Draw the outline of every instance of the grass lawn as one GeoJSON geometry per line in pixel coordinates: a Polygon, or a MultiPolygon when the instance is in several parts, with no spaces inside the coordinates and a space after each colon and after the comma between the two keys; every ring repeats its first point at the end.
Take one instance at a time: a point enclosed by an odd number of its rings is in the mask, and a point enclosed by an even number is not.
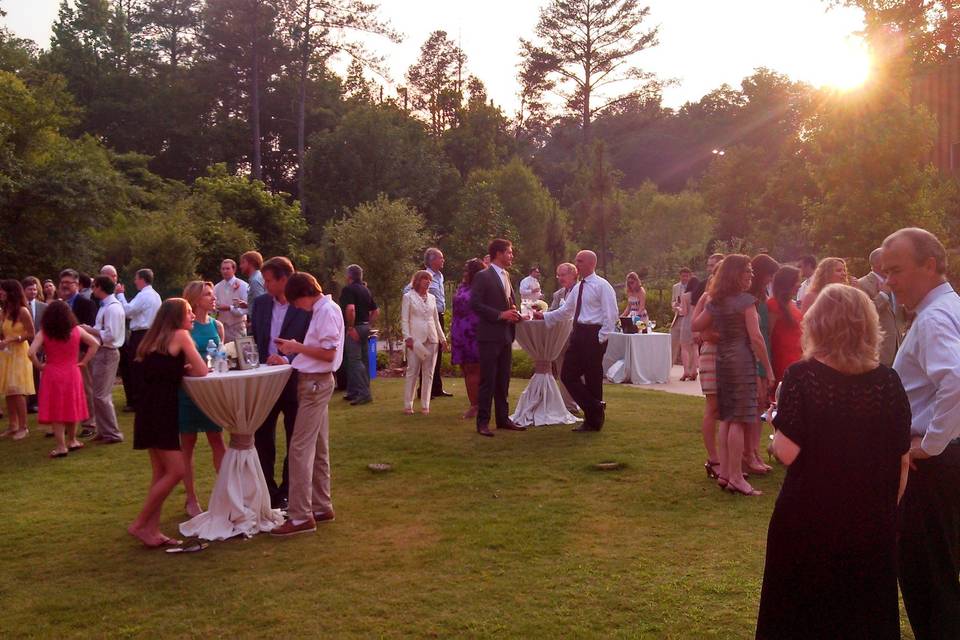
{"type": "MultiPolygon", "coordinates": [[[[752,638],[761,580],[767,524],[783,474],[782,468],[753,484],[767,493],[761,498],[736,497],[719,491],[705,476],[698,424],[703,400],[609,385],[604,388],[609,407],[606,428],[600,434],[575,434],[561,425],[481,439],[459,415],[467,404],[461,380],[449,381],[457,397],[435,401],[432,416],[402,416],[402,380],[374,381],[375,404],[353,408],[336,398],[331,405],[331,437],[335,522],[321,525],[317,533],[278,541],[266,535],[214,544],[203,553],[174,555],[143,548],[124,531],[141,506],[150,472],[146,453],[133,451],[130,444],[90,447],[59,461],[45,458],[53,442],[34,429],[24,442],[0,441],[0,542],[1,637],[445,638],[464,637],[557,638],[752,638]],[[594,462],[623,461],[627,468],[613,473],[592,470],[594,462]],[[372,474],[365,465],[383,460],[394,464],[392,473],[372,474]]],[[[170,535],[184,518],[182,486],[167,500],[163,529],[170,535]]],[[[198,446],[198,484],[204,497],[214,484],[207,445],[198,446]]],[[[132,414],[122,414],[122,429],[132,441],[132,414]]],[[[513,380],[514,399],[525,381],[513,380]]]]}

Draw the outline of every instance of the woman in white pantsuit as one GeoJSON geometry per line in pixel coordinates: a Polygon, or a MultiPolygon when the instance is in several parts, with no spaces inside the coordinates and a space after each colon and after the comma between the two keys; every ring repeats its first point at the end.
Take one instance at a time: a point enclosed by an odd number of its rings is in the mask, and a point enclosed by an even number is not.
{"type": "Polygon", "coordinates": [[[411,289],[403,296],[401,319],[407,362],[404,414],[412,414],[417,378],[421,377],[421,397],[422,413],[429,414],[431,389],[436,359],[446,345],[446,340],[439,320],[435,296],[427,291],[433,277],[430,273],[422,270],[415,273],[411,281],[411,289]]]}

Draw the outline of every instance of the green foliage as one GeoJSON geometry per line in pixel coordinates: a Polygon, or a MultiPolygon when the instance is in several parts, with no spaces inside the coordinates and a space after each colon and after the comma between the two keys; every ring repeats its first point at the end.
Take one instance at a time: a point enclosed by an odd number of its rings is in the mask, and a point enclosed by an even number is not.
{"type": "Polygon", "coordinates": [[[356,263],[362,267],[368,285],[382,311],[380,324],[391,347],[398,333],[401,291],[419,265],[421,252],[431,241],[423,216],[405,200],[391,200],[381,194],[375,200],[358,205],[348,217],[328,224],[325,234],[341,254],[343,264],[356,263]]]}
{"type": "Polygon", "coordinates": [[[437,142],[429,134],[425,126],[394,105],[371,105],[357,104],[333,130],[314,135],[311,140],[311,150],[307,158],[307,193],[311,204],[310,221],[316,233],[326,221],[337,218],[347,211],[382,194],[391,199],[404,199],[424,214],[428,223],[439,231],[445,229],[460,181],[456,171],[443,157],[437,142]]]}
{"type": "Polygon", "coordinates": [[[890,233],[903,226],[920,226],[945,238],[946,218],[956,196],[955,184],[942,178],[926,159],[933,142],[937,125],[924,108],[911,106],[908,96],[891,94],[887,89],[881,102],[873,92],[829,101],[809,124],[809,137],[806,145],[808,170],[820,194],[807,208],[806,222],[811,238],[826,254],[863,259],[890,233]]]}
{"type": "Polygon", "coordinates": [[[695,267],[706,252],[714,231],[714,221],[707,211],[703,198],[698,192],[686,191],[678,194],[660,193],[651,181],[637,190],[624,194],[620,202],[621,215],[620,226],[613,243],[618,278],[630,271],[647,271],[647,280],[671,285],[675,282],[679,269],[684,266],[695,267]]]}
{"type": "Polygon", "coordinates": [[[256,248],[266,256],[283,255],[296,259],[299,245],[308,228],[297,203],[289,201],[289,194],[270,192],[263,182],[227,173],[226,165],[220,164],[210,168],[208,177],[197,179],[193,186],[193,194],[201,198],[206,197],[218,203],[223,217],[241,227],[252,230],[256,235],[256,248]]]}

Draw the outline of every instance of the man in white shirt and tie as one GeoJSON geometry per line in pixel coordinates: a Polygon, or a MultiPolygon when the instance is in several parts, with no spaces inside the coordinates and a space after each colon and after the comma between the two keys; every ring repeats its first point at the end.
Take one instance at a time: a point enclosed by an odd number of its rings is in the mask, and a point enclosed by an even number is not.
{"type": "Polygon", "coordinates": [[[575,263],[581,279],[579,284],[573,289],[559,309],[535,316],[545,320],[547,328],[572,319],[574,324],[567,353],[561,373],[561,380],[575,401],[584,411],[585,421],[573,431],[599,431],[603,426],[605,418],[605,405],[602,392],[603,370],[602,363],[608,337],[615,329],[619,313],[615,291],[608,281],[595,274],[597,256],[593,251],[583,250],[576,255],[575,263]]]}
{"type": "Polygon", "coordinates": [[[138,400],[141,396],[141,391],[137,385],[137,376],[133,374],[137,348],[150,327],[162,303],[161,297],[152,286],[154,275],[152,270],[144,268],[136,272],[134,282],[138,292],[131,302],[127,302],[123,285],[117,285],[116,296],[124,310],[126,318],[130,323],[130,333],[129,338],[124,347],[124,357],[126,361],[126,374],[124,378],[124,386],[127,397],[127,407],[135,408],[138,400]]]}
{"type": "Polygon", "coordinates": [[[119,429],[112,398],[112,391],[116,378],[120,358],[119,349],[124,346],[126,329],[124,308],[114,295],[115,285],[110,276],[100,275],[94,279],[92,289],[92,299],[100,304],[94,326],[82,325],[82,328],[99,340],[101,345],[90,364],[94,398],[93,402],[96,421],[96,434],[92,440],[105,444],[123,442],[123,436],[119,429]]]}
{"type": "Polygon", "coordinates": [[[910,473],[900,505],[899,556],[899,580],[904,603],[915,636],[918,640],[960,638],[960,298],[947,280],[947,256],[944,246],[933,234],[919,228],[907,228],[890,235],[883,243],[882,264],[887,277],[886,282],[900,303],[916,316],[893,362],[910,402],[912,415],[911,426],[910,473]]]}
{"type": "Polygon", "coordinates": [[[248,284],[236,277],[236,262],[229,258],[222,261],[221,268],[222,281],[216,284],[214,290],[218,314],[217,318],[224,326],[224,343],[233,342],[242,333],[247,313],[244,307],[248,297],[248,284]]]}

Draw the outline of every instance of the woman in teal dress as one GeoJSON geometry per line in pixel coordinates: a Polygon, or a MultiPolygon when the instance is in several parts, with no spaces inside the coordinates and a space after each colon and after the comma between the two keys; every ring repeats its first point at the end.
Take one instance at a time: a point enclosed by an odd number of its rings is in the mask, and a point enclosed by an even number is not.
{"type": "MultiPolygon", "coordinates": [[[[194,451],[199,433],[205,433],[212,451],[215,470],[219,471],[225,448],[221,428],[212,421],[198,408],[181,387],[179,394],[179,425],[181,449],[184,460],[184,485],[186,492],[186,502],[185,509],[188,516],[193,517],[202,512],[197,496],[194,480],[194,451]]],[[[184,288],[183,297],[190,303],[195,315],[191,335],[200,354],[205,357],[208,342],[212,339],[219,348],[223,338],[224,332],[222,324],[209,316],[215,307],[214,285],[210,282],[192,281],[184,288]]]]}

